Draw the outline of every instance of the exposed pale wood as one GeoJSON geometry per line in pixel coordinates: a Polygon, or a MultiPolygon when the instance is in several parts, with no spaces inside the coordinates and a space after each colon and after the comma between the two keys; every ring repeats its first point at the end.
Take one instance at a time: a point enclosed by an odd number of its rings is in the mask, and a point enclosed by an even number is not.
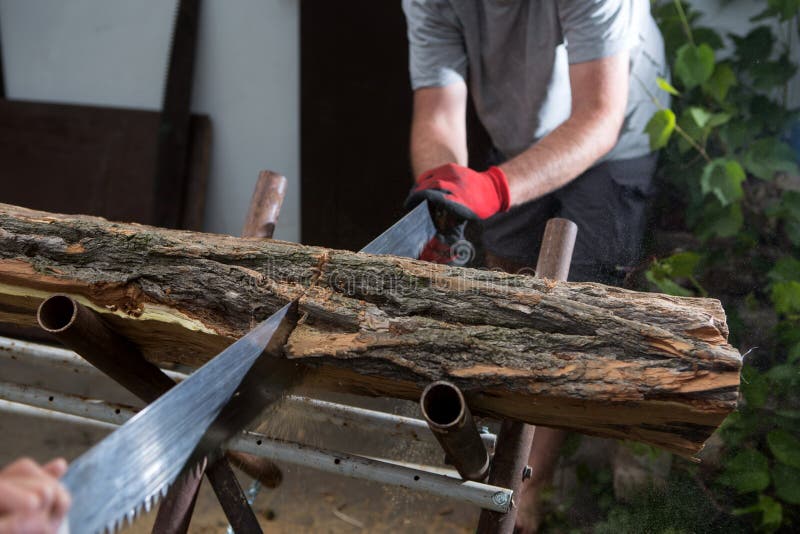
{"type": "Polygon", "coordinates": [[[414,399],[431,380],[448,379],[462,387],[474,412],[650,443],[687,455],[693,454],[736,404],[741,356],[726,341],[728,334],[724,313],[718,301],[641,293],[590,283],[567,283],[487,271],[446,267],[402,258],[367,255],[277,242],[166,230],[136,225],[111,223],[98,218],[56,215],[0,204],[0,322],[33,325],[35,308],[43,297],[54,292],[68,293],[103,314],[112,327],[137,343],[149,359],[199,365],[291,298],[300,297],[301,310],[308,315],[291,336],[286,353],[317,369],[309,375],[308,386],[414,399]]]}

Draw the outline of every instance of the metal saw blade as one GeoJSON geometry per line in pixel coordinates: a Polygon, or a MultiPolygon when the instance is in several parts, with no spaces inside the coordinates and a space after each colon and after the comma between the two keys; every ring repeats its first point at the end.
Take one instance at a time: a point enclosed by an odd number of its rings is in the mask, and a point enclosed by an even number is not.
{"type": "MultiPolygon", "coordinates": [[[[113,532],[125,524],[131,523],[140,512],[150,510],[179,476],[188,469],[201,469],[208,455],[277,399],[301,376],[294,363],[270,354],[285,343],[296,319],[288,327],[286,319],[296,301],[285,306],[175,387],[147,407],[71,464],[62,481],[72,495],[73,503],[66,523],[71,534],[113,532]],[[197,407],[187,411],[187,406],[197,407]]],[[[435,233],[427,202],[423,202],[368,244],[361,252],[418,258],[422,249],[435,233]]]]}
{"type": "Polygon", "coordinates": [[[427,201],[424,201],[417,206],[380,235],[359,251],[371,254],[389,254],[417,259],[423,248],[437,231],[431,218],[427,201]]]}
{"type": "Polygon", "coordinates": [[[73,503],[68,516],[68,529],[71,534],[82,533],[112,532],[155,504],[184,469],[196,469],[204,460],[204,454],[216,448],[272,402],[299,377],[286,367],[292,363],[265,350],[273,339],[287,334],[286,318],[297,302],[292,302],[282,308],[139,413],[71,464],[62,481],[71,494],[73,503]],[[266,376],[269,380],[269,388],[253,388],[253,384],[263,383],[266,376]],[[254,369],[259,377],[251,376],[254,369]]]}

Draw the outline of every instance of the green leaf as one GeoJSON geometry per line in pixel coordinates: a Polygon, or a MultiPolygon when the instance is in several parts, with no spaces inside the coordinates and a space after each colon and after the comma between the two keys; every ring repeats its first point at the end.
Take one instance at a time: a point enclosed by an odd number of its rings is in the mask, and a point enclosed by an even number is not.
{"type": "Polygon", "coordinates": [[[789,350],[787,356],[787,361],[790,363],[795,363],[800,361],[800,343],[795,343],[789,350]]]}
{"type": "MultiPolygon", "coordinates": [[[[678,125],[688,137],[692,139],[699,146],[704,147],[706,143],[707,137],[709,130],[701,127],[697,122],[692,111],[693,108],[688,108],[683,110],[678,120],[678,125]]],[[[678,139],[678,148],[681,153],[685,153],[694,147],[681,135],[678,139]]]]}
{"type": "Polygon", "coordinates": [[[800,222],[796,219],[791,220],[786,220],[784,228],[788,238],[794,246],[800,247],[800,222]]]}
{"type": "Polygon", "coordinates": [[[730,446],[734,447],[746,440],[751,438],[752,435],[757,432],[761,422],[761,412],[753,408],[752,410],[749,405],[738,411],[734,412],[726,418],[721,429],[722,435],[725,443],[730,446]]]}
{"type": "Polygon", "coordinates": [[[740,493],[747,493],[757,491],[761,491],[767,488],[770,483],[770,478],[769,471],[725,471],[717,478],[717,482],[726,486],[734,488],[740,493]]]}
{"type": "Polygon", "coordinates": [[[730,35],[735,47],[735,53],[740,62],[745,65],[750,65],[769,57],[771,55],[774,44],[775,37],[771,28],[763,25],[755,28],[749,32],[746,36],[742,37],[734,35],[730,35]]]}
{"type": "Polygon", "coordinates": [[[769,530],[777,529],[780,525],[782,521],[782,506],[771,497],[764,495],[759,495],[759,499],[757,503],[749,507],[734,509],[731,513],[736,516],[754,513],[761,513],[761,526],[769,530]]]}
{"type": "Polygon", "coordinates": [[[703,91],[720,103],[724,102],[731,88],[737,84],[737,78],[730,64],[726,63],[719,63],[716,66],[712,75],[702,86],[703,91]]]}
{"type": "Polygon", "coordinates": [[[707,126],[711,128],[717,127],[728,123],[731,119],[733,115],[726,113],[714,113],[710,118],[708,122],[707,126]]]}
{"type": "Polygon", "coordinates": [[[701,44],[698,46],[688,43],[680,47],[677,53],[674,70],[677,77],[687,89],[691,89],[707,81],[713,73],[715,65],[714,50],[707,44],[701,44]]]}
{"type": "Polygon", "coordinates": [[[794,150],[787,144],[774,137],[768,137],[755,142],[748,148],[743,157],[743,163],[748,172],[763,180],[772,180],[777,172],[783,172],[795,175],[799,173],[797,162],[794,150]]]}
{"type": "Polygon", "coordinates": [[[649,135],[650,141],[650,146],[652,150],[657,150],[666,146],[675,127],[676,119],[675,115],[670,109],[663,109],[655,113],[645,127],[645,132],[649,135]]]}
{"type": "Polygon", "coordinates": [[[697,235],[703,240],[707,240],[714,237],[726,238],[736,236],[739,232],[743,224],[743,214],[739,203],[734,203],[729,206],[721,206],[719,202],[715,201],[706,205],[702,214],[702,218],[697,227],[697,235]]]}
{"type": "Polygon", "coordinates": [[[788,431],[794,435],[800,435],[800,410],[775,410],[774,422],[777,427],[788,431]]]}
{"type": "Polygon", "coordinates": [[[673,255],[661,261],[662,265],[668,265],[671,275],[675,277],[684,277],[684,278],[692,276],[701,258],[700,254],[693,252],[682,252],[673,255]]]}
{"type": "Polygon", "coordinates": [[[660,292],[677,296],[695,296],[694,292],[683,287],[676,282],[673,278],[689,278],[693,276],[696,267],[701,259],[700,254],[692,252],[682,252],[654,262],[645,273],[646,279],[656,286],[660,292]]]}
{"type": "Polygon", "coordinates": [[[745,365],[742,370],[742,379],[741,390],[743,395],[749,406],[755,408],[759,408],[764,405],[769,394],[769,384],[765,376],[759,373],[756,369],[749,365],[745,365]]]}
{"type": "Polygon", "coordinates": [[[770,529],[777,529],[781,525],[783,518],[781,504],[768,496],[762,495],[759,497],[759,501],[762,511],[762,519],[761,523],[763,527],[770,529]]]}
{"type": "Polygon", "coordinates": [[[791,504],[800,505],[800,469],[796,469],[782,464],[776,464],[772,470],[772,476],[775,489],[775,493],[777,497],[786,502],[791,504]]]}
{"type": "Polygon", "coordinates": [[[743,197],[742,183],[746,178],[746,174],[738,162],[734,160],[719,158],[706,165],[701,176],[701,189],[704,195],[712,193],[716,196],[722,206],[727,206],[743,197]]]}
{"type": "Polygon", "coordinates": [[[761,61],[752,65],[749,69],[753,79],[753,83],[756,88],[768,90],[777,87],[783,86],[789,82],[794,76],[797,70],[797,66],[790,60],[788,54],[784,53],[775,61],[761,61]]]}
{"type": "Polygon", "coordinates": [[[795,345],[800,345],[800,328],[796,322],[783,320],[775,328],[775,335],[779,342],[786,346],[790,347],[790,357],[792,353],[791,348],[795,345]]]}
{"type": "Polygon", "coordinates": [[[671,85],[669,81],[661,77],[657,77],[657,84],[659,88],[668,93],[675,96],[679,96],[680,92],[671,85]]]}
{"type": "Polygon", "coordinates": [[[780,416],[782,418],[800,421],[800,410],[791,410],[781,409],[775,411],[776,415],[780,416]]]}
{"type": "Polygon", "coordinates": [[[780,133],[784,131],[788,124],[795,120],[793,113],[788,113],[786,107],[762,94],[754,94],[749,102],[750,120],[748,120],[748,126],[754,133],[780,133]]]}
{"type": "Polygon", "coordinates": [[[784,464],[795,468],[800,469],[800,440],[785,430],[779,429],[768,432],[767,441],[770,450],[777,460],[784,464]]]}
{"type": "Polygon", "coordinates": [[[654,276],[652,272],[649,269],[645,274],[646,279],[658,288],[659,292],[675,296],[689,297],[694,296],[693,292],[679,285],[669,278],[658,278],[654,276]]]}
{"type": "Polygon", "coordinates": [[[772,367],[766,373],[767,378],[778,391],[790,388],[793,383],[800,375],[800,370],[789,364],[780,364],[772,367]]]}
{"type": "Polygon", "coordinates": [[[768,469],[769,461],[765,455],[759,451],[754,449],[744,449],[736,454],[725,466],[728,470],[747,471],[765,471],[768,469]]]}
{"type": "Polygon", "coordinates": [[[800,247],[800,192],[792,191],[786,191],[781,196],[779,203],[773,209],[769,210],[768,215],[779,217],[784,223],[784,229],[789,240],[796,246],[800,247]]]}
{"type": "Polygon", "coordinates": [[[736,120],[728,123],[720,127],[718,131],[720,139],[728,148],[729,152],[734,152],[751,142],[753,135],[753,129],[746,123],[740,120],[736,120]]]}
{"type": "Polygon", "coordinates": [[[717,479],[718,483],[734,488],[740,493],[746,493],[765,490],[770,485],[770,477],[767,458],[762,454],[755,450],[748,449],[740,452],[730,461],[725,464],[725,470],[717,479]]]}
{"type": "Polygon", "coordinates": [[[712,113],[700,107],[693,106],[688,109],[688,113],[697,125],[701,128],[705,127],[711,118],[712,117],[712,113]]]}
{"type": "Polygon", "coordinates": [[[752,21],[756,21],[774,17],[778,18],[780,22],[785,22],[796,16],[800,7],[800,0],[768,0],[767,4],[768,4],[767,8],[757,15],[751,18],[752,21]]]}
{"type": "Polygon", "coordinates": [[[800,314],[800,282],[794,281],[788,281],[786,282],[780,282],[773,284],[771,291],[771,300],[777,313],[787,315],[795,315],[800,314]]]}
{"type": "Polygon", "coordinates": [[[800,260],[790,256],[785,256],[777,261],[772,269],[768,272],[768,278],[773,282],[797,281],[800,282],[800,260]]]}

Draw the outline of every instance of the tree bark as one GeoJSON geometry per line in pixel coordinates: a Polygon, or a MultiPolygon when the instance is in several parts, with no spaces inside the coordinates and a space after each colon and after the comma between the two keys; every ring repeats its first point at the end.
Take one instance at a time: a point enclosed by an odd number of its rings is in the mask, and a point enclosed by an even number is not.
{"type": "Polygon", "coordinates": [[[443,266],[397,257],[368,255],[286,243],[162,229],[83,216],[56,215],[0,204],[0,322],[35,326],[35,310],[42,299],[56,292],[69,294],[102,314],[111,327],[137,344],[151,361],[199,366],[288,301],[297,297],[304,316],[286,345],[286,355],[310,366],[306,386],[415,400],[430,381],[447,379],[462,387],[473,412],[598,435],[646,442],[683,455],[693,455],[737,403],[741,355],[729,344],[724,312],[718,301],[635,292],[598,284],[556,282],[529,276],[443,266]]]}

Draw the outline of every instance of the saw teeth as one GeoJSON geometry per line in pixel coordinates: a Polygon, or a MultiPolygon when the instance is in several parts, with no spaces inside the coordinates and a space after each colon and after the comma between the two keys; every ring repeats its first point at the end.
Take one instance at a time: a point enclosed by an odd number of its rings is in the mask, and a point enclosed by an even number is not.
{"type": "Polygon", "coordinates": [[[132,525],[137,516],[137,512],[136,509],[131,509],[125,516],[126,525],[128,526],[132,525]]]}

